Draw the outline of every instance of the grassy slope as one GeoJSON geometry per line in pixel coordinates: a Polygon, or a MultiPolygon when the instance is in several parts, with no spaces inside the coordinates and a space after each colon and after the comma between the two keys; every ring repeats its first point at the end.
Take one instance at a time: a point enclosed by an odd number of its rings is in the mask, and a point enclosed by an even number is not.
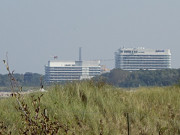
{"type": "MultiPolygon", "coordinates": [[[[75,134],[101,134],[99,133],[108,134],[127,134],[127,124],[125,114],[129,113],[130,117],[131,127],[131,131],[133,135],[146,134],[148,135],[151,134],[155,135],[161,132],[168,135],[180,134],[180,88],[176,87],[159,87],[143,88],[139,88],[135,91],[126,91],[122,89],[113,87],[106,85],[98,85],[94,86],[94,84],[90,82],[86,82],[82,83],[75,83],[69,84],[65,86],[53,86],[46,92],[42,98],[42,108],[46,107],[51,118],[56,117],[60,122],[65,124],[69,126],[70,128],[69,134],[75,132],[75,134]]],[[[14,99],[9,98],[0,100],[0,121],[4,121],[6,125],[9,125],[9,128],[14,134],[21,125],[21,119],[18,112],[15,108],[16,103],[14,99]]],[[[31,100],[30,96],[26,96],[25,99],[28,104],[31,105],[31,100]]],[[[38,95],[42,93],[37,93],[34,95],[38,95]]]]}

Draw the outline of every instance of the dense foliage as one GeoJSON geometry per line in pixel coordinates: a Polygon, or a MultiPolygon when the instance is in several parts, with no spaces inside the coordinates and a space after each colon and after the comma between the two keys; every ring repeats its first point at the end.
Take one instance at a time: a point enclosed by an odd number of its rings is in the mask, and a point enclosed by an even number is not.
{"type": "MultiPolygon", "coordinates": [[[[173,69],[157,70],[149,71],[151,70],[146,70],[130,71],[126,71],[119,69],[114,69],[107,73],[103,74],[94,78],[94,80],[103,81],[108,84],[120,87],[130,87],[149,86],[168,86],[180,83],[180,69],[173,69]]],[[[41,78],[43,81],[44,76],[40,74],[34,73],[28,73],[28,72],[24,74],[14,74],[14,76],[20,84],[20,85],[25,86],[40,86],[41,82],[41,78]]],[[[5,86],[9,86],[9,78],[7,74],[5,75],[0,74],[0,87],[5,86]]]]}
{"type": "MultiPolygon", "coordinates": [[[[42,75],[35,73],[26,73],[24,74],[14,74],[14,76],[18,83],[20,83],[20,85],[25,86],[40,86],[41,78],[42,77],[43,77],[42,75]]],[[[3,86],[9,86],[10,84],[9,78],[8,74],[3,75],[1,74],[0,74],[0,84],[1,88],[3,86]]]]}
{"type": "Polygon", "coordinates": [[[173,85],[179,83],[180,77],[180,69],[173,69],[157,70],[149,71],[151,70],[146,70],[130,71],[126,71],[119,69],[114,69],[109,72],[111,73],[106,73],[101,75],[101,76],[96,77],[95,80],[102,80],[112,85],[122,87],[131,87],[148,86],[168,86],[173,85]]]}
{"type": "Polygon", "coordinates": [[[0,134],[12,133],[12,135],[21,134],[46,133],[59,132],[56,134],[94,134],[105,135],[109,134],[118,135],[127,135],[127,119],[126,114],[129,113],[130,130],[133,135],[157,135],[155,134],[164,135],[180,135],[180,87],[176,86],[166,87],[143,87],[131,90],[113,87],[100,82],[101,83],[95,83],[90,81],[88,82],[72,83],[61,86],[59,85],[52,86],[48,91],[43,93],[43,97],[39,98],[42,94],[41,92],[37,92],[23,96],[23,107],[25,112],[27,112],[27,116],[24,115],[22,111],[18,109],[18,104],[14,97],[3,99],[0,100],[0,134]],[[48,110],[45,113],[44,109],[48,110]],[[30,119],[30,122],[26,121],[30,119]]]}

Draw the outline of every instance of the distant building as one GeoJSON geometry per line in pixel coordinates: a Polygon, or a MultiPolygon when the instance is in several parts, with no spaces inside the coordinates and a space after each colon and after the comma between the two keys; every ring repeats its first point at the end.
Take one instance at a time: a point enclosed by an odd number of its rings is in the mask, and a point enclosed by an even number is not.
{"type": "Polygon", "coordinates": [[[81,48],[79,48],[79,60],[77,61],[59,61],[55,59],[51,61],[48,61],[48,65],[45,66],[45,79],[47,83],[58,82],[71,81],[78,80],[89,79],[93,77],[101,74],[102,68],[101,70],[100,60],[90,61],[83,61],[81,58],[81,48]]]}
{"type": "Polygon", "coordinates": [[[101,71],[100,61],[61,61],[53,60],[55,61],[50,61],[49,60],[48,65],[45,66],[45,74],[46,82],[49,83],[56,82],[71,81],[76,80],[89,79],[97,75],[100,75],[101,71]]]}
{"type": "Polygon", "coordinates": [[[171,68],[171,53],[169,49],[164,50],[160,49],[161,50],[150,49],[146,49],[142,47],[140,48],[121,48],[116,52],[115,53],[115,68],[119,68],[125,70],[131,70],[129,71],[136,70],[141,70],[139,69],[147,70],[151,70],[166,69],[171,68]]]}

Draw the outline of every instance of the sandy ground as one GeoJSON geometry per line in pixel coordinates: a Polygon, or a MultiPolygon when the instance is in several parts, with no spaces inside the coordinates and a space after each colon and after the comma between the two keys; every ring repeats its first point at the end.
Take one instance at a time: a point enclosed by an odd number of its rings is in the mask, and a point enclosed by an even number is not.
{"type": "MultiPolygon", "coordinates": [[[[0,97],[7,97],[11,96],[12,92],[0,92],[0,97]]],[[[20,94],[27,94],[35,92],[37,92],[39,91],[29,90],[25,92],[20,92],[20,94]]],[[[38,90],[41,92],[46,92],[46,90],[42,89],[38,90]]]]}

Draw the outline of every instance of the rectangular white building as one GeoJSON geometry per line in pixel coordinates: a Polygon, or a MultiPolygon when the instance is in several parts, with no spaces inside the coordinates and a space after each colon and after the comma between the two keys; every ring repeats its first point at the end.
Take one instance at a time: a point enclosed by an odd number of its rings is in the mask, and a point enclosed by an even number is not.
{"type": "Polygon", "coordinates": [[[48,61],[48,65],[45,66],[45,79],[47,83],[57,82],[70,81],[76,80],[89,79],[97,75],[99,75],[101,74],[101,70],[100,61],[60,61],[55,60],[51,61],[48,61]]]}
{"type": "Polygon", "coordinates": [[[129,71],[136,70],[141,70],[139,69],[147,70],[151,70],[166,69],[171,68],[171,53],[169,49],[164,50],[146,49],[142,47],[140,48],[121,48],[116,52],[115,53],[115,68],[119,68],[125,70],[131,70],[129,71]]]}

